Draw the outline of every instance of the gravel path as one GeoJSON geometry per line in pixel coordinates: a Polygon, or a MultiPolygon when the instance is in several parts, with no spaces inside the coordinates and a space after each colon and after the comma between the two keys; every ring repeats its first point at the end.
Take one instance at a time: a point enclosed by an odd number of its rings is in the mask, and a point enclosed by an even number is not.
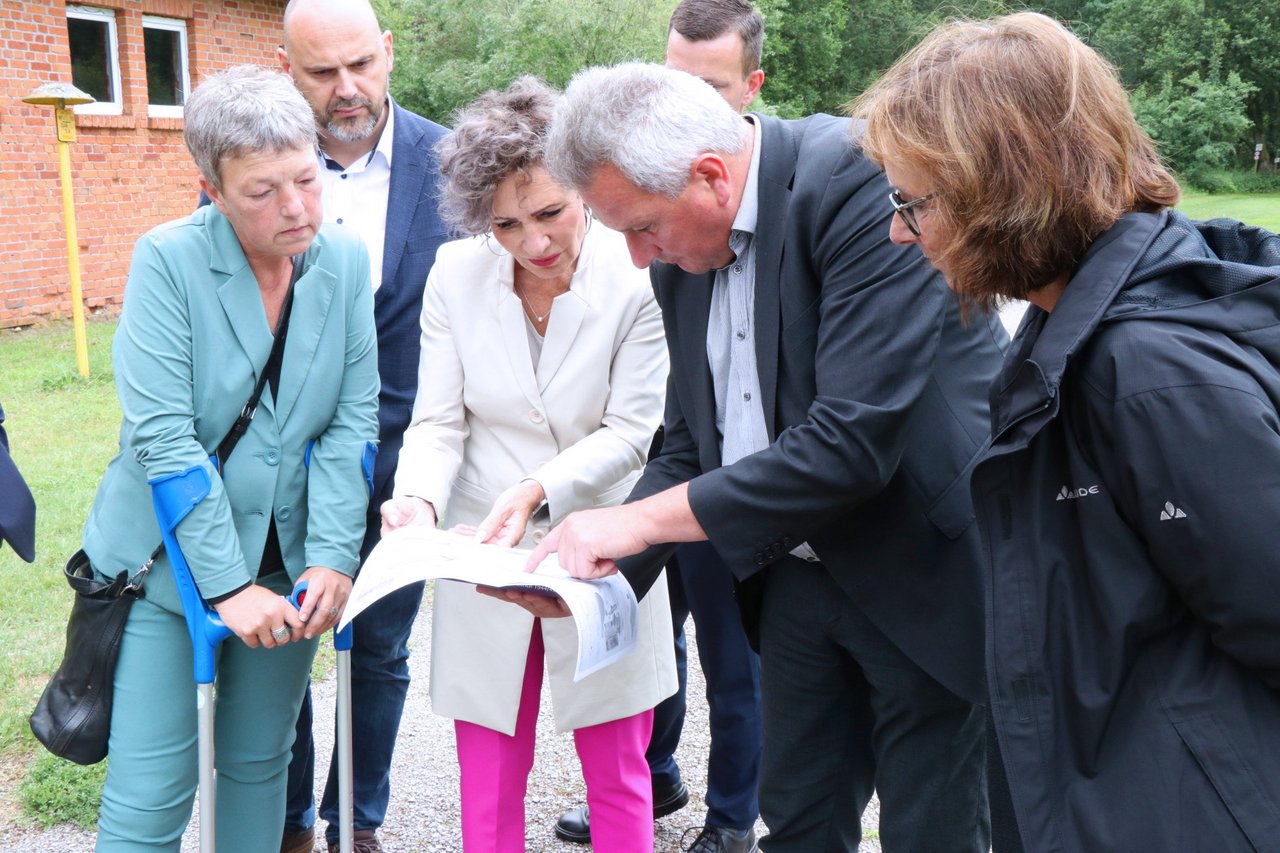
{"type": "MultiPolygon", "coordinates": [[[[412,636],[411,672],[414,682],[410,690],[393,765],[391,808],[380,835],[386,853],[456,853],[461,850],[459,810],[457,804],[458,770],[453,748],[452,722],[431,713],[427,687],[430,635],[430,607],[424,604],[412,636]]],[[[545,688],[539,721],[537,755],[530,781],[526,812],[526,850],[553,853],[584,853],[590,848],[561,842],[553,836],[553,826],[560,813],[584,803],[585,790],[571,736],[556,733],[548,712],[550,701],[545,688]]],[[[692,795],[689,806],[656,822],[655,851],[683,850],[680,842],[686,828],[702,826],[706,811],[702,799],[706,783],[706,759],[709,741],[704,685],[694,643],[689,643],[688,715],[677,759],[692,795]]],[[[14,824],[0,827],[0,850],[27,853],[85,853],[93,848],[94,834],[63,826],[46,831],[14,824]]],[[[332,735],[334,683],[331,679],[315,686],[317,754],[316,779],[325,779],[332,735]]],[[[182,853],[197,853],[196,819],[183,842],[182,853]]],[[[864,816],[864,827],[874,833],[879,807],[874,800],[864,816]]],[[[861,846],[864,853],[877,853],[880,849],[873,836],[861,846]]],[[[763,835],[766,828],[759,822],[756,833],[763,835]]]]}

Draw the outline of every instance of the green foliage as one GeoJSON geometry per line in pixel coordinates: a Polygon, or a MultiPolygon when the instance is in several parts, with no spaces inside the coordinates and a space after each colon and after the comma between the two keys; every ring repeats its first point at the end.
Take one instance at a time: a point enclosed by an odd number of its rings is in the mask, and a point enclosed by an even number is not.
{"type": "Polygon", "coordinates": [[[1208,169],[1183,176],[1183,183],[1203,192],[1214,194],[1273,194],[1280,193],[1280,171],[1258,172],[1247,170],[1208,169]]]}
{"type": "Polygon", "coordinates": [[[1175,83],[1170,73],[1154,83],[1140,85],[1131,95],[1135,115],[1159,146],[1162,154],[1175,171],[1189,176],[1230,165],[1235,157],[1238,141],[1252,125],[1244,109],[1244,101],[1256,87],[1242,81],[1235,72],[1213,78],[1202,77],[1199,71],[1193,71],[1175,83]]]}
{"type": "Polygon", "coordinates": [[[1253,142],[1263,142],[1270,151],[1280,146],[1280,24],[1268,5],[1240,0],[1094,0],[1085,8],[1090,27],[1082,32],[1090,43],[1119,67],[1123,79],[1145,103],[1139,117],[1167,151],[1172,144],[1184,150],[1203,147],[1205,131],[1214,135],[1211,141],[1228,146],[1224,161],[1221,148],[1171,157],[1180,168],[1202,171],[1217,163],[1245,163],[1252,155],[1253,142]],[[1184,119],[1155,123],[1161,96],[1171,109],[1183,109],[1184,119]],[[1230,112],[1215,128],[1208,116],[1192,117],[1186,114],[1212,109],[1215,102],[1230,112]],[[1179,121],[1183,121],[1187,136],[1182,137],[1179,121]]]}
{"type": "Polygon", "coordinates": [[[46,828],[62,823],[71,823],[83,829],[93,829],[97,823],[99,801],[105,777],[107,761],[86,768],[42,752],[34,760],[20,787],[19,794],[25,813],[46,828]]]}
{"type": "MultiPolygon", "coordinates": [[[[1045,0],[1030,7],[1064,21],[1119,68],[1141,118],[1176,167],[1188,175],[1248,161],[1255,141],[1265,142],[1267,159],[1280,148],[1280,18],[1268,4],[1242,0],[1045,0]]],[[[521,73],[531,73],[559,87],[582,67],[631,59],[662,61],[668,16],[678,0],[414,0],[374,0],[385,24],[396,34],[397,64],[391,87],[402,104],[446,124],[454,111],[487,89],[505,85],[521,73]]],[[[942,19],[959,16],[981,18],[1011,11],[1004,0],[958,0],[939,6],[935,0],[755,0],[765,19],[764,90],[755,108],[789,118],[821,111],[835,113],[942,19]]]]}
{"type": "Polygon", "coordinates": [[[1002,0],[966,0],[941,7],[932,0],[866,0],[854,4],[843,0],[755,0],[765,20],[766,37],[763,64],[767,79],[762,96],[783,117],[799,117],[817,112],[840,113],[845,105],[940,21],[952,16],[983,17],[1004,12],[1002,0]]]}
{"type": "Polygon", "coordinates": [[[575,72],[590,65],[606,65],[628,60],[661,61],[664,55],[667,20],[677,0],[580,0],[570,3],[554,0],[377,0],[375,4],[384,22],[396,35],[396,67],[392,76],[392,92],[404,106],[447,125],[454,112],[488,89],[503,87],[522,74],[531,73],[553,86],[563,87],[575,72]]]}

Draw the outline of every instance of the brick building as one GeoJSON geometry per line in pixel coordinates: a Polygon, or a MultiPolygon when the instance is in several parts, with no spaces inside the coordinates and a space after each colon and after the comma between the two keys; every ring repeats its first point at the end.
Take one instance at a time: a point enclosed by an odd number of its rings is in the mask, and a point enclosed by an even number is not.
{"type": "Polygon", "coordinates": [[[196,171],[182,142],[181,105],[187,92],[203,75],[248,61],[274,66],[285,0],[91,0],[92,5],[53,0],[0,0],[0,173],[0,329],[70,316],[69,289],[53,109],[25,104],[21,99],[46,82],[73,82],[100,102],[76,109],[77,140],[70,147],[84,296],[87,311],[118,311],[133,244],[148,228],[191,211],[197,198],[196,171]]]}

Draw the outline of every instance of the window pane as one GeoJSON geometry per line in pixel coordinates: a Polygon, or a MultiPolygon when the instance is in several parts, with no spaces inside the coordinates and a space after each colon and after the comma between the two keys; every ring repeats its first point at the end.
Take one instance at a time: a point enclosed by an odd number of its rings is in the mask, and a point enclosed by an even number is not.
{"type": "Polygon", "coordinates": [[[182,62],[181,35],[178,31],[144,27],[144,44],[149,98],[150,105],[162,105],[181,106],[185,100],[185,94],[182,90],[182,62]]]}
{"type": "Polygon", "coordinates": [[[69,17],[67,21],[70,45],[73,85],[102,102],[113,101],[113,88],[111,74],[111,58],[109,24],[104,21],[96,21],[69,17]]]}

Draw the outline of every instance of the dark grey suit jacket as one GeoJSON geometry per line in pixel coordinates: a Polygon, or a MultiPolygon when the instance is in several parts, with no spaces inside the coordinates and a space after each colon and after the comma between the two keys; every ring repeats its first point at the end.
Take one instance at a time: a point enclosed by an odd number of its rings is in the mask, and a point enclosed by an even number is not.
{"type": "MultiPolygon", "coordinates": [[[[729,466],[721,467],[712,378],[705,350],[713,273],[696,276],[662,263],[650,269],[663,314],[672,363],[662,453],[649,463],[631,501],[688,480],[691,509],[737,579],[745,624],[752,634],[762,571],[786,571],[790,549],[808,541],[844,592],[907,654],[942,684],[972,701],[982,701],[982,599],[968,473],[989,433],[986,388],[998,368],[1007,336],[996,320],[961,325],[954,297],[916,249],[889,243],[890,189],[883,175],[853,147],[849,120],[817,115],[797,122],[759,116],[763,128],[756,249],[756,350],[770,447],[729,466]]],[[[622,570],[638,591],[645,591],[669,549],[658,548],[622,562],[622,570]]]]}

